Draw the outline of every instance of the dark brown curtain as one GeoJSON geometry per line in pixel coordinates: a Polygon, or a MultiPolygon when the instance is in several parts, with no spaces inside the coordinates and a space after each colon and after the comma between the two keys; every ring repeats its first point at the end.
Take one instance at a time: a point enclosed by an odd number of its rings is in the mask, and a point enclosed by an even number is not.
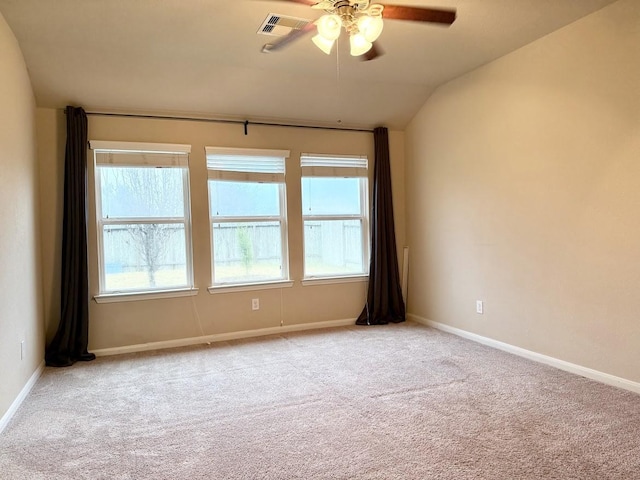
{"type": "Polygon", "coordinates": [[[394,223],[390,168],[390,160],[387,128],[379,127],[374,130],[375,152],[374,180],[371,225],[371,254],[367,302],[355,324],[362,325],[376,325],[401,322],[405,320],[405,306],[402,296],[397,258],[394,223]]]}
{"type": "Polygon", "coordinates": [[[65,157],[63,229],[61,287],[61,315],[57,331],[51,343],[47,346],[45,356],[46,364],[50,366],[68,366],[78,361],[94,360],[95,355],[87,352],[88,340],[88,304],[89,300],[88,285],[87,234],[87,160],[87,117],[84,109],[67,106],[66,111],[67,135],[65,157]]]}

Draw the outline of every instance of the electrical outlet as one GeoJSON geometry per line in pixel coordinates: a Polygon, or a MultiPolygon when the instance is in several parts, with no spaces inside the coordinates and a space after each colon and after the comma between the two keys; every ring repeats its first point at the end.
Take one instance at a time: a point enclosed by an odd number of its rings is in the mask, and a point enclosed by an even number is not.
{"type": "Polygon", "coordinates": [[[477,301],[476,302],[476,313],[479,314],[483,314],[484,312],[483,301],[479,300],[477,301]]]}
{"type": "Polygon", "coordinates": [[[254,298],[253,300],[252,298],[252,310],[259,310],[260,306],[259,304],[259,300],[258,298],[254,298]]]}
{"type": "Polygon", "coordinates": [[[20,344],[20,359],[23,360],[24,358],[24,350],[25,342],[23,339],[20,344]]]}

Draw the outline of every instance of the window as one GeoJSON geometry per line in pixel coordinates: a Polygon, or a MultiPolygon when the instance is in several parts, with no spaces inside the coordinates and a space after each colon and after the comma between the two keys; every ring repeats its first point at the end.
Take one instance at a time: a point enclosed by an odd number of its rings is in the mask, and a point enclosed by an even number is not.
{"type": "Polygon", "coordinates": [[[213,285],[218,286],[284,281],[288,280],[287,225],[285,194],[285,160],[289,155],[289,151],[206,147],[207,166],[209,174],[209,201],[212,242],[212,257],[213,285]]]}
{"type": "Polygon", "coordinates": [[[369,255],[368,226],[368,200],[367,173],[368,162],[366,157],[334,156],[301,154],[302,178],[302,208],[304,231],[304,279],[327,277],[338,277],[366,275],[369,255]]]}
{"type": "Polygon", "coordinates": [[[94,151],[99,269],[99,293],[104,294],[153,292],[193,288],[190,219],[188,160],[191,146],[91,141],[91,147],[94,151]]]}

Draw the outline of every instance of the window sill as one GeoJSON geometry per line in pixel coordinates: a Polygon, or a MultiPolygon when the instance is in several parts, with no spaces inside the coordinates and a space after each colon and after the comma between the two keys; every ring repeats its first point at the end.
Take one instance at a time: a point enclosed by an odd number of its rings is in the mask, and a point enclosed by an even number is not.
{"type": "Polygon", "coordinates": [[[245,284],[238,284],[220,285],[208,287],[209,294],[216,294],[249,291],[270,289],[289,288],[293,286],[294,282],[289,280],[283,281],[268,282],[245,284]]]}
{"type": "Polygon", "coordinates": [[[161,290],[157,291],[135,292],[125,292],[102,294],[97,295],[93,297],[96,302],[100,304],[105,303],[110,303],[134,301],[179,297],[194,296],[198,294],[198,288],[182,288],[184,289],[161,290]]]}
{"type": "Polygon", "coordinates": [[[312,277],[305,279],[301,282],[303,286],[321,285],[334,284],[352,283],[361,282],[368,282],[368,275],[358,275],[356,276],[334,277],[312,277]]]}

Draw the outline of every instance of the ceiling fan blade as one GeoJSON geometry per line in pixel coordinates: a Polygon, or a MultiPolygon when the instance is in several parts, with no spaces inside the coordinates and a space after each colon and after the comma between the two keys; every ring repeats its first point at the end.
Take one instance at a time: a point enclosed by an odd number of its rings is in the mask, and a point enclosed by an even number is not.
{"type": "Polygon", "coordinates": [[[456,20],[456,10],[415,7],[395,5],[384,5],[384,9],[382,15],[384,19],[393,19],[435,23],[450,25],[456,20]]]}
{"type": "Polygon", "coordinates": [[[384,51],[377,43],[373,43],[372,48],[364,54],[359,57],[361,61],[370,61],[375,59],[383,55],[384,55],[384,51]]]}
{"type": "Polygon", "coordinates": [[[279,38],[273,42],[264,45],[262,49],[262,53],[268,53],[279,50],[305,35],[314,31],[317,29],[316,24],[312,22],[310,22],[301,29],[295,29],[286,35],[279,38]]]}

